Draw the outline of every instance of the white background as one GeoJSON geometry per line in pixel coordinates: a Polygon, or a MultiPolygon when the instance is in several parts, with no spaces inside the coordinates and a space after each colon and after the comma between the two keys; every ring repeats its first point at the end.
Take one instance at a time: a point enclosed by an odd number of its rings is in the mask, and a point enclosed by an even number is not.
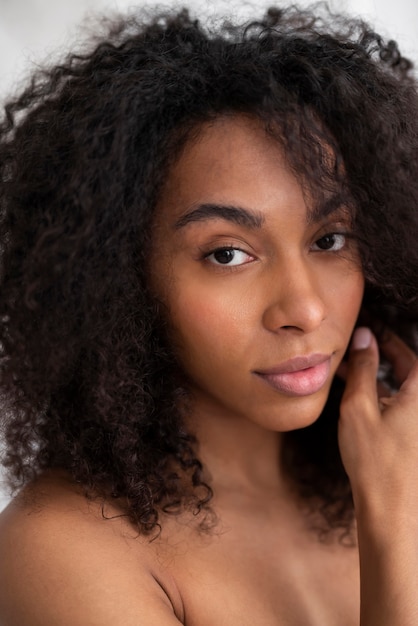
{"type": "MultiPolygon", "coordinates": [[[[0,0],[0,94],[10,91],[11,86],[16,86],[18,77],[33,63],[50,56],[54,51],[69,47],[76,37],[78,24],[85,22],[91,14],[134,8],[136,3],[132,0],[0,0]]],[[[397,39],[408,54],[418,60],[418,1],[412,0],[330,0],[330,5],[335,9],[366,17],[385,34],[397,39]]],[[[273,0],[253,0],[253,2],[233,0],[229,2],[225,0],[189,0],[186,4],[196,11],[196,15],[201,15],[203,6],[206,14],[221,12],[242,15],[254,14],[254,7],[262,7],[273,4],[273,0]]],[[[168,0],[167,4],[172,5],[174,0],[168,0]]],[[[301,0],[301,4],[306,4],[308,0],[301,0]]]]}
{"type": "MultiPolygon", "coordinates": [[[[108,13],[117,10],[122,11],[135,8],[135,3],[130,0],[0,0],[0,99],[6,98],[8,94],[18,88],[24,78],[35,65],[60,55],[62,51],[70,49],[75,41],[82,39],[80,32],[80,25],[91,24],[96,14],[108,13]]],[[[342,11],[365,18],[372,22],[376,29],[383,34],[397,39],[403,51],[418,63],[418,0],[330,0],[329,4],[335,11],[342,11]]],[[[273,0],[261,0],[250,2],[242,2],[222,0],[214,0],[209,8],[209,1],[190,0],[182,3],[190,7],[197,16],[221,14],[247,16],[256,13],[254,7],[263,8],[274,3],[273,0]]],[[[0,473],[0,510],[8,501],[2,486],[0,473]]],[[[301,0],[299,4],[307,4],[307,0],[301,0]]],[[[166,2],[165,5],[172,6],[174,2],[166,2]]]]}

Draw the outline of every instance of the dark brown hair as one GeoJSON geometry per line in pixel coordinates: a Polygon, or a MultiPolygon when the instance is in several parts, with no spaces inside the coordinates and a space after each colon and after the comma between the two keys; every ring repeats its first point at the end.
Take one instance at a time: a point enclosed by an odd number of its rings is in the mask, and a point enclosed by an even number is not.
{"type": "MultiPolygon", "coordinates": [[[[200,124],[221,114],[245,113],[262,119],[268,132],[279,135],[293,169],[319,198],[334,188],[355,210],[355,227],[367,285],[361,316],[368,322],[391,325],[414,346],[418,305],[418,116],[417,93],[410,62],[401,56],[394,41],[386,42],[364,23],[330,15],[319,5],[310,11],[271,8],[262,18],[242,26],[228,23],[213,29],[205,28],[184,9],[178,13],[129,18],[113,23],[107,34],[86,54],[71,54],[62,64],[37,73],[25,91],[7,105],[0,131],[0,190],[1,234],[0,335],[2,420],[6,449],[3,460],[13,484],[18,488],[47,467],[63,468],[90,493],[124,500],[129,518],[145,532],[156,527],[161,509],[175,511],[191,505],[197,511],[208,506],[212,490],[204,482],[193,436],[184,429],[178,404],[186,399],[158,305],[148,292],[147,267],[152,212],[171,163],[200,124]],[[332,147],[336,162],[324,157],[324,145],[332,147]]],[[[349,525],[352,513],[350,488],[339,457],[336,432],[342,383],[336,378],[323,413],[312,427],[286,434],[285,469],[307,500],[318,502],[329,527],[349,525]]]]}

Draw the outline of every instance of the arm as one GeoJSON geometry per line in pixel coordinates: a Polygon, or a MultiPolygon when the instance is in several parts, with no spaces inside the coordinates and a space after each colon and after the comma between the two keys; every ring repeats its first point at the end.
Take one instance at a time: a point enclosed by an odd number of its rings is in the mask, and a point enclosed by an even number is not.
{"type": "Polygon", "coordinates": [[[357,521],[360,562],[361,590],[361,626],[416,626],[418,622],[418,366],[415,356],[397,337],[391,336],[385,349],[394,366],[395,373],[403,384],[396,396],[379,402],[376,388],[376,378],[379,356],[375,337],[362,330],[355,335],[350,356],[346,388],[341,407],[339,437],[342,459],[351,482],[357,521]]]}

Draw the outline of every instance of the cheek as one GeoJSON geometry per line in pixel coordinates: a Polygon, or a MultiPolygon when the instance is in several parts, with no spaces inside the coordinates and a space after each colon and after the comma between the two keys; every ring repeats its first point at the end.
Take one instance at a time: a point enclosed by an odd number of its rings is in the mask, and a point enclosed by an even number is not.
{"type": "Polygon", "coordinates": [[[344,330],[351,335],[353,328],[358,316],[363,299],[364,289],[364,277],[360,271],[352,271],[343,278],[336,286],[334,293],[334,310],[336,315],[344,326],[344,330]]]}
{"type": "Polygon", "coordinates": [[[196,355],[207,358],[220,352],[224,354],[227,349],[229,356],[249,341],[252,334],[251,330],[254,326],[254,313],[252,309],[252,298],[244,297],[232,292],[230,288],[215,290],[210,292],[196,286],[196,289],[183,290],[175,300],[171,302],[170,314],[175,342],[185,359],[189,360],[189,355],[196,355]]]}
{"type": "Polygon", "coordinates": [[[354,272],[347,278],[346,294],[344,299],[347,306],[347,311],[351,315],[357,315],[363,298],[364,292],[364,283],[365,283],[363,275],[360,271],[354,272]]]}

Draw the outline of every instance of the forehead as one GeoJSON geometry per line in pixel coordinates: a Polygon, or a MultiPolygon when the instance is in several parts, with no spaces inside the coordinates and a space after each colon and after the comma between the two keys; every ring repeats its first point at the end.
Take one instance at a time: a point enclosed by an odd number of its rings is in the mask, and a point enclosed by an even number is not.
{"type": "MultiPolygon", "coordinates": [[[[157,217],[181,222],[182,215],[201,205],[212,204],[245,207],[261,212],[275,206],[300,206],[307,221],[319,219],[323,214],[341,206],[337,193],[330,192],[321,201],[321,208],[314,202],[307,186],[303,186],[289,164],[278,127],[275,135],[266,131],[264,123],[253,117],[237,115],[220,117],[213,121],[202,124],[193,138],[186,144],[177,160],[169,170],[157,209],[157,217]]],[[[332,158],[330,150],[327,157],[332,158]]]]}
{"type": "MultiPolygon", "coordinates": [[[[196,137],[185,145],[179,157],[170,169],[161,195],[160,206],[180,211],[185,210],[193,205],[210,201],[215,202],[233,201],[239,205],[248,204],[261,207],[270,201],[272,193],[279,193],[282,178],[294,178],[286,161],[284,153],[279,141],[268,135],[260,121],[256,119],[242,116],[218,118],[214,121],[202,124],[196,137]]],[[[299,186],[295,178],[294,185],[299,186]]]]}
{"type": "Polygon", "coordinates": [[[233,174],[237,163],[241,166],[251,167],[255,170],[262,169],[265,164],[254,158],[264,152],[269,159],[274,158],[278,165],[284,166],[284,156],[279,140],[279,132],[276,138],[266,132],[263,122],[254,117],[240,115],[222,116],[200,125],[193,140],[186,144],[181,157],[176,165],[176,169],[180,169],[185,166],[193,168],[193,161],[197,158],[204,161],[212,167],[208,173],[212,172],[216,175],[228,168],[228,173],[233,174]]]}

